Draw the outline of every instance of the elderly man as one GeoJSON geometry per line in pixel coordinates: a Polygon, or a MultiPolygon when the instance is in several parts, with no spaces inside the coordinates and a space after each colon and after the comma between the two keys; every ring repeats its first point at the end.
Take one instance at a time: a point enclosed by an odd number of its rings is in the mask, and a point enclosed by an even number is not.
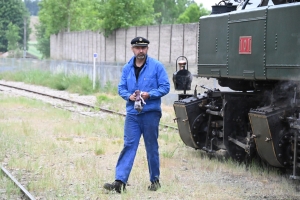
{"type": "Polygon", "coordinates": [[[132,168],[141,135],[143,135],[147,155],[148,167],[150,175],[150,181],[151,183],[147,190],[155,191],[161,187],[159,182],[160,170],[159,154],[158,147],[159,123],[161,116],[161,97],[167,94],[170,89],[170,85],[166,71],[162,63],[147,55],[149,40],[142,37],[137,37],[131,40],[132,50],[134,55],[123,68],[120,82],[118,86],[118,93],[126,102],[126,111],[127,113],[124,128],[124,146],[119,156],[115,172],[115,181],[112,183],[108,183],[104,184],[104,188],[111,191],[113,190],[120,193],[124,190],[132,168]]]}

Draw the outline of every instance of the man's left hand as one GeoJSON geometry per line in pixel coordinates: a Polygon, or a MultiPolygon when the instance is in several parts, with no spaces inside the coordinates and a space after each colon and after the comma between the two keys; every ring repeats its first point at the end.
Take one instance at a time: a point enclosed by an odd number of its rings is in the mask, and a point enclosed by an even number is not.
{"type": "Polygon", "coordinates": [[[150,96],[148,92],[143,92],[141,96],[144,100],[148,100],[146,99],[150,98],[150,96]]]}

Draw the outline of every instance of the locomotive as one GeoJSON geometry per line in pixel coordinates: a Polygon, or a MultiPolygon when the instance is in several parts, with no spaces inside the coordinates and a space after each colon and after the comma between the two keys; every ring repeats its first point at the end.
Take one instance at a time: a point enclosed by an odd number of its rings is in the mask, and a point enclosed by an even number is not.
{"type": "Polygon", "coordinates": [[[291,171],[290,179],[300,179],[300,28],[298,20],[300,19],[300,0],[261,0],[257,1],[251,0],[236,0],[232,3],[228,0],[224,0],[212,7],[211,15],[201,17],[199,21],[197,75],[192,75],[188,69],[186,56],[180,56],[176,61],[176,71],[173,75],[174,89],[184,91],[173,104],[178,128],[181,139],[187,146],[211,153],[225,151],[229,156],[238,161],[243,161],[257,156],[270,165],[291,171]],[[214,78],[221,87],[226,87],[231,90],[213,89],[206,88],[205,92],[197,93],[197,86],[191,89],[191,83],[193,76],[204,78],[214,78]],[[194,90],[190,94],[186,93],[187,90],[194,90]],[[177,65],[181,66],[177,72],[177,65]]]}

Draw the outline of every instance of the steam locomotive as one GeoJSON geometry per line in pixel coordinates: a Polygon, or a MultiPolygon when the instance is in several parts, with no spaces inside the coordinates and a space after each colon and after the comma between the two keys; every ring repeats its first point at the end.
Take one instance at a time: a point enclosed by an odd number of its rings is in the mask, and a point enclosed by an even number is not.
{"type": "Polygon", "coordinates": [[[232,3],[228,0],[223,0],[218,4],[213,6],[211,15],[200,17],[199,25],[197,77],[215,78],[220,86],[230,88],[230,90],[212,89],[207,88],[203,94],[197,93],[197,86],[191,89],[191,83],[193,76],[188,69],[186,57],[180,56],[176,62],[176,71],[173,75],[173,81],[176,90],[184,91],[173,104],[180,137],[186,145],[195,149],[200,149],[210,153],[225,151],[235,160],[241,161],[258,156],[269,165],[291,170],[290,179],[300,179],[300,28],[299,24],[300,14],[300,0],[261,0],[257,1],[251,0],[236,0],[232,3]],[[194,90],[191,95],[185,92],[189,90],[194,90]]]}

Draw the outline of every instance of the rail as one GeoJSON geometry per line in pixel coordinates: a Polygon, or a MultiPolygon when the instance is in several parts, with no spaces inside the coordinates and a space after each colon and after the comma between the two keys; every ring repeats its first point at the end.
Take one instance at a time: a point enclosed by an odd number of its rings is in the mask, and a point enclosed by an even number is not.
{"type": "MultiPolygon", "coordinates": [[[[86,107],[90,108],[104,112],[108,113],[125,117],[127,115],[123,113],[122,113],[107,109],[96,106],[81,102],[73,100],[48,94],[31,90],[24,88],[19,87],[6,84],[0,83],[0,86],[2,86],[24,91],[40,95],[49,97],[71,103],[86,107]]],[[[161,126],[165,128],[168,128],[176,130],[178,130],[178,128],[173,126],[168,125],[160,123],[160,127],[161,126]]]]}
{"type": "Polygon", "coordinates": [[[20,188],[21,192],[25,195],[27,199],[31,200],[35,200],[35,198],[27,191],[25,187],[21,185],[13,175],[8,172],[10,171],[6,170],[2,165],[1,169],[4,174],[9,178],[11,179],[9,180],[12,180],[17,187],[20,188]]]}

